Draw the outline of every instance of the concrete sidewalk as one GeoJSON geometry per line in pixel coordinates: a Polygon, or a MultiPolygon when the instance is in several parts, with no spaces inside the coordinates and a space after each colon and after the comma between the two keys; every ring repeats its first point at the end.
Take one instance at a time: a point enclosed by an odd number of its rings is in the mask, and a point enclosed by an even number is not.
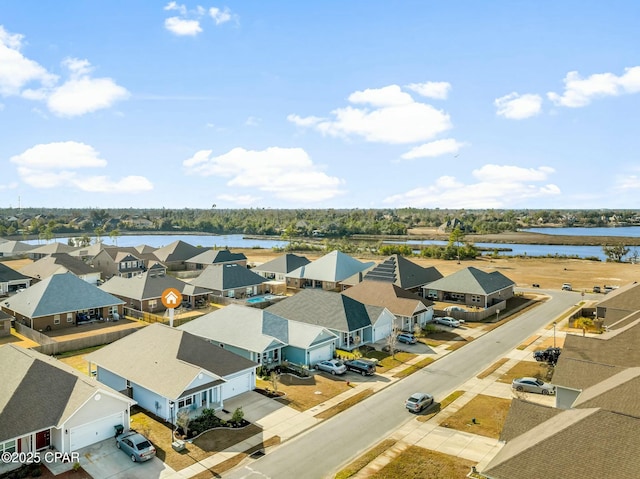
{"type": "MultiPolygon", "coordinates": [[[[541,330],[539,339],[523,350],[514,349],[508,356],[508,361],[484,379],[474,377],[460,388],[466,392],[427,422],[421,422],[416,419],[399,428],[391,437],[397,441],[395,446],[377,458],[354,477],[364,478],[385,465],[410,445],[414,445],[467,459],[482,464],[487,462],[503,447],[499,440],[439,426],[446,418],[455,413],[478,394],[512,399],[514,395],[509,384],[495,382],[499,377],[521,360],[532,360],[531,351],[552,333],[548,330],[541,330]]],[[[224,403],[229,411],[241,406],[247,419],[263,428],[262,433],[180,471],[167,471],[159,477],[166,479],[186,479],[213,467],[276,436],[283,442],[291,439],[322,421],[316,415],[367,389],[378,391],[387,387],[399,380],[394,374],[427,357],[439,358],[451,353],[446,344],[431,349],[429,354],[421,354],[404,364],[377,376],[384,380],[362,382],[351,389],[326,401],[304,412],[300,412],[253,392],[245,393],[224,403]]],[[[531,399],[553,405],[554,397],[531,395],[531,399]]],[[[482,333],[470,327],[469,335],[475,336],[482,333]]]]}

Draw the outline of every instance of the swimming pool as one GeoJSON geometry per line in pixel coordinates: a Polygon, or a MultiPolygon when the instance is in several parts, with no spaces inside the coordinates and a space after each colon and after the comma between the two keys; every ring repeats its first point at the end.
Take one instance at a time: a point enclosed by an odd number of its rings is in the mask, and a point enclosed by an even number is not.
{"type": "Polygon", "coordinates": [[[278,296],[270,294],[264,294],[266,295],[257,296],[250,298],[249,297],[246,301],[247,303],[254,304],[269,301],[273,299],[278,298],[278,296]]]}

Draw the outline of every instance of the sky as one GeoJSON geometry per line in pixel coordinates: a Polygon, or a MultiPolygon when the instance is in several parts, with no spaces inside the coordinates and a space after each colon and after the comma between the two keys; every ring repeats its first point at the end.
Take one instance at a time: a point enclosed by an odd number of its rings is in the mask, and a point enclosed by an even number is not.
{"type": "Polygon", "coordinates": [[[385,1],[375,0],[176,2],[2,0],[0,12],[0,208],[293,208],[640,209],[640,1],[611,1],[385,1]]]}

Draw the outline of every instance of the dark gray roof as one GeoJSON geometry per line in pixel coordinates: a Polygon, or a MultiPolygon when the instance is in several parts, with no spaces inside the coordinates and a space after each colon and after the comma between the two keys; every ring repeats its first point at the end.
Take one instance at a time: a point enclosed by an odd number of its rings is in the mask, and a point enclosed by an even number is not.
{"type": "Polygon", "coordinates": [[[0,262],[0,283],[12,281],[30,280],[30,278],[19,272],[11,268],[0,262]]]}
{"type": "Polygon", "coordinates": [[[553,417],[562,411],[556,408],[529,402],[515,397],[512,401],[500,435],[500,441],[509,441],[533,428],[553,417]]]}
{"type": "Polygon", "coordinates": [[[8,344],[0,347],[0,364],[12,367],[0,367],[0,442],[26,434],[57,426],[71,416],[97,392],[107,392],[126,400],[123,396],[52,357],[14,345],[8,344]]]}
{"type": "Polygon", "coordinates": [[[30,318],[34,318],[88,309],[94,309],[123,304],[122,300],[102,290],[98,287],[90,284],[71,273],[62,273],[53,275],[2,302],[2,306],[30,318]]]}
{"type": "Polygon", "coordinates": [[[430,267],[426,268],[414,263],[398,254],[394,254],[381,262],[363,276],[365,280],[374,280],[391,282],[404,289],[410,289],[427,284],[442,278],[444,276],[434,267],[430,267]]]}
{"type": "Polygon", "coordinates": [[[239,288],[252,286],[266,282],[266,279],[241,265],[232,263],[223,265],[211,265],[204,269],[201,274],[190,282],[193,286],[198,286],[212,290],[222,291],[239,288]]]}
{"type": "Polygon", "coordinates": [[[140,300],[144,300],[160,298],[164,290],[168,288],[174,288],[188,296],[203,295],[209,292],[206,288],[196,287],[172,276],[164,275],[156,275],[148,271],[128,278],[114,276],[103,284],[100,289],[116,296],[140,300]]]}
{"type": "Polygon", "coordinates": [[[304,256],[299,256],[291,253],[288,253],[253,268],[254,271],[273,273],[283,273],[285,274],[312,262],[304,256]]]}
{"type": "Polygon", "coordinates": [[[515,283],[498,271],[488,273],[473,267],[468,267],[452,274],[428,284],[428,288],[436,290],[472,294],[487,295],[515,285],[515,283]]]}
{"type": "Polygon", "coordinates": [[[227,249],[220,250],[208,249],[198,254],[185,261],[188,263],[205,264],[220,264],[232,262],[239,262],[248,260],[243,253],[233,253],[227,249]]]}
{"type": "Polygon", "coordinates": [[[331,330],[348,332],[363,328],[371,325],[369,314],[364,304],[358,301],[338,293],[321,290],[306,289],[265,309],[270,312],[290,320],[322,326],[331,330]]]}
{"type": "Polygon", "coordinates": [[[178,240],[164,247],[156,249],[153,253],[157,259],[164,263],[169,262],[178,262],[185,261],[201,253],[202,249],[180,240],[178,240]]]}

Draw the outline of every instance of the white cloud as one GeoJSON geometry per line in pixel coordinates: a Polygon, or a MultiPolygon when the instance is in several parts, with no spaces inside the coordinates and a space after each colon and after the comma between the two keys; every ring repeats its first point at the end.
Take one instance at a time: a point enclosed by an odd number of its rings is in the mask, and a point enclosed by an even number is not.
{"type": "Polygon", "coordinates": [[[131,94],[123,87],[118,85],[110,78],[91,78],[89,74],[92,68],[89,62],[83,59],[70,58],[63,60],[63,65],[69,69],[71,78],[58,87],[54,88],[48,97],[47,104],[50,111],[59,116],[74,117],[98,110],[111,107],[116,101],[127,99],[131,94]]]}
{"type": "Polygon", "coordinates": [[[618,176],[616,183],[616,188],[620,190],[640,190],[640,177],[636,175],[629,175],[625,176],[618,176]]]}
{"type": "Polygon", "coordinates": [[[384,202],[398,207],[407,206],[433,208],[508,208],[518,204],[524,203],[531,198],[555,196],[561,194],[558,186],[552,183],[538,184],[547,181],[550,175],[555,171],[551,168],[543,166],[537,169],[505,165],[487,165],[473,171],[472,175],[479,181],[467,185],[452,176],[444,176],[437,179],[433,185],[418,188],[386,198],[384,202]]]}
{"type": "Polygon", "coordinates": [[[187,9],[185,5],[181,4],[176,4],[178,3],[174,1],[170,1],[164,8],[165,11],[178,11],[180,14],[185,15],[187,14],[187,9]]]}
{"type": "Polygon", "coordinates": [[[230,21],[232,17],[230,12],[228,8],[222,10],[216,7],[211,7],[209,10],[209,14],[216,24],[217,25],[230,21]]]}
{"type": "Polygon", "coordinates": [[[201,150],[183,162],[187,174],[203,176],[218,176],[229,178],[227,186],[237,188],[246,188],[272,194],[277,198],[308,203],[312,203],[331,199],[343,193],[343,180],[325,174],[318,166],[314,164],[308,154],[301,148],[290,148],[270,147],[260,151],[237,148],[217,157],[211,156],[212,150],[201,150]]]}
{"type": "Polygon", "coordinates": [[[183,19],[178,17],[171,17],[164,20],[166,21],[164,23],[166,29],[176,35],[181,36],[195,36],[203,31],[198,20],[183,19]]]}
{"type": "Polygon", "coordinates": [[[261,122],[262,121],[260,118],[252,116],[250,116],[246,119],[245,124],[247,126],[258,126],[261,122]]]}
{"type": "Polygon", "coordinates": [[[631,94],[640,92],[640,66],[634,66],[636,67],[626,68],[624,74],[620,76],[610,73],[605,73],[595,74],[583,79],[577,71],[569,72],[564,79],[565,89],[561,95],[554,92],[550,92],[546,95],[555,105],[574,108],[586,106],[595,98],[610,96],[618,96],[624,94],[631,94]]]}
{"type": "Polygon", "coordinates": [[[103,168],[107,166],[107,161],[101,158],[98,152],[91,146],[83,143],[71,141],[35,145],[22,153],[9,158],[11,162],[16,164],[18,173],[21,178],[26,184],[39,189],[62,187],[88,192],[103,192],[138,193],[153,189],[153,185],[147,178],[139,176],[128,176],[116,181],[111,180],[106,176],[93,176],[79,175],[76,170],[87,168],[103,168]]]}
{"type": "Polygon", "coordinates": [[[420,95],[428,98],[441,99],[446,99],[451,88],[451,84],[447,82],[427,82],[423,83],[414,83],[407,85],[407,88],[414,91],[420,95]]]}
{"type": "Polygon", "coordinates": [[[332,111],[335,120],[321,119],[315,116],[301,117],[295,114],[288,115],[288,120],[300,126],[312,127],[323,134],[338,137],[359,136],[370,142],[402,144],[429,140],[452,127],[449,115],[425,103],[417,102],[408,94],[395,84],[386,87],[355,92],[349,96],[349,101],[356,104],[367,103],[374,108],[348,106],[332,111]]]}
{"type": "Polygon", "coordinates": [[[22,46],[23,35],[8,33],[1,24],[0,27],[0,95],[5,96],[9,96],[20,95],[23,88],[27,85],[35,82],[42,86],[49,86],[55,83],[57,79],[56,75],[51,74],[43,67],[36,62],[25,57],[20,51],[22,46]]]}
{"type": "Polygon", "coordinates": [[[409,151],[401,156],[402,159],[411,159],[429,157],[433,158],[447,154],[456,154],[462,147],[466,146],[466,143],[460,142],[454,139],[441,139],[418,146],[413,148],[409,151]]]}
{"type": "Polygon", "coordinates": [[[497,115],[510,119],[523,119],[538,115],[541,111],[542,98],[536,94],[525,94],[521,95],[513,91],[512,93],[496,99],[494,103],[497,109],[497,115]]]}

